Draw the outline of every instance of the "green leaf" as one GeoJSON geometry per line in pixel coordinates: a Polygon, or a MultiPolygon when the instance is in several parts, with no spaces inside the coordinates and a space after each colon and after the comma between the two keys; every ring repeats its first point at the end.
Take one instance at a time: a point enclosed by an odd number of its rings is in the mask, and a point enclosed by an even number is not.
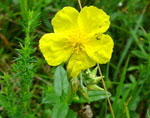
{"type": "Polygon", "coordinates": [[[52,3],[54,1],[52,0],[44,0],[45,3],[48,4],[52,3]]]}
{"type": "MultiPolygon", "coordinates": [[[[100,100],[107,98],[106,93],[105,95],[105,91],[88,91],[88,95],[89,95],[90,102],[92,102],[100,100]]],[[[73,100],[73,102],[78,103],[87,103],[87,101],[82,98],[78,99],[80,100],[73,100]]],[[[109,98],[111,95],[109,91],[108,94],[109,98]]]]}
{"type": "Polygon", "coordinates": [[[148,55],[147,54],[142,52],[143,51],[137,50],[133,50],[132,53],[133,54],[139,58],[144,59],[148,59],[148,55]]]}
{"type": "Polygon", "coordinates": [[[50,109],[46,109],[44,112],[45,118],[49,118],[47,117],[51,116],[51,112],[52,112],[50,109]]]}
{"type": "Polygon", "coordinates": [[[42,99],[42,103],[46,104],[50,104],[59,103],[60,101],[60,100],[59,96],[54,93],[51,93],[47,95],[42,99]]]}
{"type": "Polygon", "coordinates": [[[69,109],[68,104],[64,103],[58,103],[56,104],[55,104],[52,110],[52,114],[51,118],[66,118],[68,111],[68,107],[69,109]]]}
{"type": "Polygon", "coordinates": [[[124,99],[120,99],[120,96],[122,96],[122,93],[124,98],[124,95],[122,91],[124,86],[124,82],[126,78],[127,69],[130,58],[130,56],[129,56],[126,61],[126,63],[123,69],[123,72],[122,72],[120,81],[118,87],[117,85],[117,90],[114,101],[113,108],[114,112],[116,115],[116,117],[120,118],[121,116],[120,112],[121,113],[123,111],[124,107],[124,102],[126,102],[122,100],[124,99]],[[119,107],[118,105],[119,103],[119,107]]]}
{"type": "Polygon", "coordinates": [[[66,118],[77,118],[77,113],[70,109],[69,110],[66,118]]]}
{"type": "Polygon", "coordinates": [[[63,91],[66,95],[68,93],[70,86],[67,76],[68,75],[66,75],[63,80],[63,91]]]}
{"type": "Polygon", "coordinates": [[[57,95],[60,96],[62,95],[63,87],[63,81],[66,75],[66,72],[62,66],[58,66],[56,69],[54,76],[54,89],[57,95]]]}
{"type": "MultiPolygon", "coordinates": [[[[96,101],[107,98],[106,93],[105,95],[105,91],[89,91],[90,102],[96,101]]],[[[108,97],[112,96],[111,95],[108,91],[108,97]]]]}

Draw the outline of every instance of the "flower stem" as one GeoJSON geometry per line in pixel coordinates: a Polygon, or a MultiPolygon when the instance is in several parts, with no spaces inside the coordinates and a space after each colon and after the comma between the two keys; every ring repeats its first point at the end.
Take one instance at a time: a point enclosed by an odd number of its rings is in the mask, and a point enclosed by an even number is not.
{"type": "Polygon", "coordinates": [[[78,3],[81,10],[82,8],[81,1],[79,0],[78,1],[78,3]]]}
{"type": "MultiPolygon", "coordinates": [[[[109,98],[108,95],[107,90],[104,79],[102,77],[102,82],[104,89],[107,99],[110,109],[111,113],[113,118],[115,118],[114,112],[109,98]]],[[[98,63],[97,65],[100,76],[103,76],[99,65],[98,63]]]]}

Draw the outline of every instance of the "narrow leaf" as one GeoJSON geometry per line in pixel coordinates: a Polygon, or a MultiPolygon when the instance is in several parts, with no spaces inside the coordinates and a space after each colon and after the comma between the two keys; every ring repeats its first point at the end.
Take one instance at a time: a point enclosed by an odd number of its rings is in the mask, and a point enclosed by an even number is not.
{"type": "Polygon", "coordinates": [[[68,80],[67,75],[66,75],[63,80],[63,90],[65,94],[67,94],[69,90],[70,85],[68,80]]]}
{"type": "Polygon", "coordinates": [[[77,118],[77,113],[73,111],[70,109],[69,110],[66,118],[77,118]]]}
{"type": "Polygon", "coordinates": [[[51,118],[66,118],[66,117],[68,113],[68,108],[69,108],[67,104],[63,103],[59,103],[55,104],[55,105],[52,110],[52,114],[51,118]]]}
{"type": "MultiPolygon", "coordinates": [[[[88,91],[88,95],[91,103],[92,102],[97,101],[107,98],[106,93],[105,95],[105,91],[88,91]]],[[[82,98],[78,99],[75,100],[74,98],[73,102],[78,103],[87,103],[87,101],[82,98]]],[[[111,95],[108,91],[108,95],[110,98],[111,95]]]]}
{"type": "Polygon", "coordinates": [[[62,66],[58,66],[56,69],[54,76],[54,89],[57,95],[60,96],[62,95],[63,87],[63,80],[66,74],[66,73],[62,66]]]}
{"type": "Polygon", "coordinates": [[[55,93],[51,93],[49,94],[42,99],[42,103],[46,104],[50,104],[59,103],[60,101],[59,95],[58,97],[55,93]]]}

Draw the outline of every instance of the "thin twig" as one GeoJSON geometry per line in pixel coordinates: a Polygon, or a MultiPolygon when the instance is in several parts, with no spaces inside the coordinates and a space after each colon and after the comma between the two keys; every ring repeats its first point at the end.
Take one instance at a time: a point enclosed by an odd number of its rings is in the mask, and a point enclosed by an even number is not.
{"type": "MultiPolygon", "coordinates": [[[[103,77],[102,80],[102,85],[103,83],[105,93],[108,101],[109,105],[113,118],[115,118],[114,112],[112,108],[112,106],[110,100],[108,96],[107,90],[103,77]]],[[[100,75],[101,76],[103,76],[100,68],[99,64],[97,64],[100,75]]],[[[81,10],[82,8],[81,1],[79,0],[78,1],[78,3],[81,10]]]]}
{"type": "MultiPolygon", "coordinates": [[[[115,118],[114,112],[112,108],[112,106],[110,100],[108,96],[107,90],[104,79],[102,77],[102,82],[104,89],[107,99],[110,109],[111,113],[113,118],[115,118]]],[[[99,72],[100,76],[103,76],[99,65],[98,63],[97,65],[99,72]]]]}
{"type": "Polygon", "coordinates": [[[35,78],[39,80],[48,85],[51,86],[51,83],[47,81],[40,77],[36,76],[35,78]]]}
{"type": "Polygon", "coordinates": [[[78,3],[81,10],[82,8],[81,1],[79,0],[78,1],[78,3]]]}

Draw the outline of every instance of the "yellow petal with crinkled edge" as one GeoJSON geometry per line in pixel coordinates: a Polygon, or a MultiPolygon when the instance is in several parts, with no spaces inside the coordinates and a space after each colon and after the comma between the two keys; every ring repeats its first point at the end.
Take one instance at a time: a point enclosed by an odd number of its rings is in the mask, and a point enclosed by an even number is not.
{"type": "Polygon", "coordinates": [[[85,49],[89,57],[97,63],[101,64],[105,64],[105,63],[109,62],[112,55],[113,49],[114,44],[112,38],[108,35],[101,34],[100,36],[99,36],[95,39],[88,40],[90,41],[85,45],[85,49]]]}
{"type": "Polygon", "coordinates": [[[55,17],[52,19],[52,24],[54,28],[54,32],[56,33],[60,32],[58,33],[62,32],[65,33],[63,32],[67,32],[71,30],[74,30],[75,27],[77,27],[77,19],[79,12],[75,9],[72,7],[64,7],[63,9],[56,13],[55,17]]]}
{"type": "Polygon", "coordinates": [[[97,7],[91,6],[87,7],[87,6],[83,8],[79,14],[78,19],[78,23],[80,30],[85,32],[90,35],[99,34],[99,33],[103,33],[108,29],[110,24],[109,17],[102,9],[98,9],[97,7]]]}
{"type": "Polygon", "coordinates": [[[40,49],[43,54],[43,55],[48,63],[48,64],[52,66],[56,66],[62,63],[63,62],[67,61],[68,59],[71,55],[72,51],[72,47],[69,46],[67,40],[66,36],[62,34],[49,33],[44,35],[43,35],[41,39],[40,40],[39,45],[40,49]]]}
{"type": "Polygon", "coordinates": [[[91,67],[95,65],[96,63],[92,60],[90,59],[88,55],[84,52],[80,52],[79,54],[74,53],[71,57],[68,64],[67,69],[69,73],[69,76],[72,78],[76,78],[81,71],[91,67]]]}

